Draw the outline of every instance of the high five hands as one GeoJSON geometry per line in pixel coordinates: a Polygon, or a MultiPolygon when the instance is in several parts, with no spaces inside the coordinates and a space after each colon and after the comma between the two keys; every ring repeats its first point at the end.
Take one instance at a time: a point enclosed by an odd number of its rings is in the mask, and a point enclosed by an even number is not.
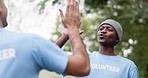
{"type": "Polygon", "coordinates": [[[77,0],[67,0],[68,4],[67,2],[67,6],[66,10],[65,15],[64,15],[62,10],[60,9],[59,9],[62,22],[65,28],[71,28],[78,27],[79,28],[81,24],[82,21],[81,20],[79,12],[79,4],[77,0]]]}

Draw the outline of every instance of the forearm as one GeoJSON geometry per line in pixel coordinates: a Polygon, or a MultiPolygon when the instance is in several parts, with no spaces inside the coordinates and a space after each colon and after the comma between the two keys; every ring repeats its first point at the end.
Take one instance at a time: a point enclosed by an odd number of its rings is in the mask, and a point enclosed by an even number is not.
{"type": "Polygon", "coordinates": [[[83,51],[86,51],[86,49],[84,45],[83,41],[79,33],[79,29],[77,28],[71,28],[73,29],[69,29],[68,34],[69,32],[69,40],[71,44],[73,54],[78,54],[76,53],[83,54],[87,54],[83,51]],[[80,52],[79,53],[79,51],[80,51],[80,52]],[[82,51],[82,52],[81,53],[81,51],[82,51]]]}
{"type": "Polygon", "coordinates": [[[68,41],[69,37],[68,39],[68,35],[63,33],[63,35],[54,43],[57,45],[61,48],[62,48],[64,44],[68,41]]]}
{"type": "MultiPolygon", "coordinates": [[[[69,40],[68,34],[66,29],[65,29],[63,34],[62,35],[55,43],[57,45],[61,48],[62,48],[65,43],[69,40]]],[[[84,31],[85,30],[80,30],[79,32],[80,36],[84,31]]]]}
{"type": "Polygon", "coordinates": [[[78,0],[67,0],[68,2],[65,14],[65,16],[61,10],[58,11],[60,11],[60,15],[62,19],[62,21],[64,25],[64,27],[68,30],[68,34],[69,38],[72,48],[72,50],[73,54],[71,55],[69,55],[68,63],[66,69],[64,73],[67,74],[77,76],[82,76],[87,75],[89,74],[90,66],[90,65],[87,52],[79,33],[79,28],[82,21],[81,20],[79,13],[80,13],[79,10],[79,5],[78,0]]]}
{"type": "Polygon", "coordinates": [[[88,72],[90,68],[90,65],[88,55],[86,51],[86,49],[82,40],[80,36],[78,28],[72,28],[74,29],[69,29],[68,34],[69,32],[69,40],[71,44],[72,48],[73,55],[70,55],[68,64],[67,69],[74,70],[72,71],[65,71],[65,73],[69,73],[76,76],[81,76],[86,75],[90,72],[88,72]]]}

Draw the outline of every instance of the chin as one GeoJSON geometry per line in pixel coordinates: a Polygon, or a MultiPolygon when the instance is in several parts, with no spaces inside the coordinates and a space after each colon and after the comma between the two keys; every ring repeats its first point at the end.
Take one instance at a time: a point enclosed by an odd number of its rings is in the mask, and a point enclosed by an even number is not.
{"type": "Polygon", "coordinates": [[[97,41],[102,43],[103,42],[107,42],[104,40],[99,40],[97,41]]]}
{"type": "Polygon", "coordinates": [[[107,42],[106,41],[102,42],[98,42],[102,45],[105,46],[115,46],[115,43],[111,42],[107,42]]]}

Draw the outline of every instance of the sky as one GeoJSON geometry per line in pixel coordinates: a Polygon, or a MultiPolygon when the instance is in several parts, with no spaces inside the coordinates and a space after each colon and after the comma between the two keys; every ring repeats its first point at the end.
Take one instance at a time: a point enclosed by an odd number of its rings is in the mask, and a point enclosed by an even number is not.
{"type": "MultiPolygon", "coordinates": [[[[41,0],[4,0],[5,3],[8,10],[8,15],[7,22],[8,20],[8,25],[5,29],[12,31],[23,33],[32,33],[37,34],[47,39],[51,38],[51,32],[53,32],[55,30],[56,26],[55,24],[57,20],[57,18],[59,15],[59,9],[62,9],[64,11],[66,7],[60,6],[58,5],[52,6],[52,2],[51,1],[53,0],[49,0],[47,3],[43,13],[42,14],[38,14],[38,8],[36,7],[37,5],[41,0]],[[31,2],[28,1],[33,1],[31,2]]],[[[46,73],[50,73],[48,72],[42,72],[46,74],[41,74],[40,73],[41,78],[43,76],[44,78],[46,78],[44,77],[49,78],[54,76],[48,76],[48,74],[46,73]],[[46,77],[47,76],[49,77],[46,77]]],[[[66,3],[66,0],[63,2],[66,3]]],[[[56,76],[54,77],[59,77],[60,76],[56,76]]],[[[66,78],[68,77],[64,77],[62,78],[66,78]]],[[[67,78],[72,78],[70,77],[69,77],[67,78]]]]}
{"type": "MultiPolygon", "coordinates": [[[[28,33],[34,33],[39,35],[45,38],[50,39],[51,37],[51,32],[55,31],[56,26],[55,24],[57,20],[57,18],[59,15],[59,9],[62,9],[63,11],[64,12],[66,8],[66,1],[68,0],[64,0],[63,3],[63,5],[59,5],[57,4],[53,6],[52,5],[52,1],[54,0],[49,0],[46,4],[46,6],[43,13],[41,14],[38,13],[38,6],[37,8],[38,3],[42,1],[43,0],[16,0],[18,1],[14,0],[4,0],[5,3],[7,8],[8,8],[8,16],[7,20],[8,22],[8,26],[5,28],[8,30],[19,32],[28,33]]],[[[83,4],[84,0],[81,0],[80,6],[80,10],[83,9],[83,4]]]]}
{"type": "Polygon", "coordinates": [[[6,7],[8,8],[8,16],[7,20],[8,22],[8,26],[5,28],[12,31],[27,33],[34,33],[39,35],[45,38],[49,39],[51,37],[51,33],[54,29],[56,25],[55,25],[57,17],[58,16],[59,16],[58,8],[61,8],[58,6],[51,6],[52,4],[52,2],[50,1],[47,2],[47,6],[45,8],[44,12],[42,14],[38,14],[38,10],[37,5],[40,1],[41,0],[32,0],[32,2],[29,2],[29,0],[5,0],[6,7]]]}
{"type": "MultiPolygon", "coordinates": [[[[51,37],[51,33],[55,31],[57,18],[59,15],[59,9],[62,9],[64,12],[66,8],[66,6],[64,6],[60,5],[56,4],[57,5],[52,6],[52,1],[54,0],[49,0],[46,4],[46,6],[43,13],[41,14],[38,13],[38,9],[37,4],[41,1],[43,0],[16,0],[18,1],[14,0],[4,0],[5,3],[7,8],[8,8],[8,26],[5,28],[8,30],[24,33],[32,33],[37,34],[47,39],[50,39],[51,37]]],[[[131,54],[132,48],[129,48],[129,49],[123,51],[125,58],[130,52],[131,54]]],[[[80,10],[81,12],[84,8],[84,0],[81,0],[80,5],[80,10]]],[[[64,0],[63,3],[63,5],[67,4],[66,3],[66,0],[64,0]]],[[[130,43],[133,41],[129,40],[129,44],[130,43]]]]}

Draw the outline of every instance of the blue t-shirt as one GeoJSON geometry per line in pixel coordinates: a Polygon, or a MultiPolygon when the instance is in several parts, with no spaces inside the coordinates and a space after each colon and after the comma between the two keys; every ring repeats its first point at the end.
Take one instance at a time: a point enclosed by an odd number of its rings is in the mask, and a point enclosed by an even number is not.
{"type": "Polygon", "coordinates": [[[53,71],[57,73],[62,73],[65,71],[68,61],[68,54],[66,53],[57,46],[48,40],[46,40],[36,35],[30,34],[24,34],[12,32],[2,29],[0,29],[0,78],[38,78],[39,71],[42,69],[46,69],[50,71],[53,71]]]}
{"type": "Polygon", "coordinates": [[[82,77],[78,77],[81,78],[139,78],[138,70],[135,64],[130,60],[125,58],[118,55],[119,56],[110,56],[101,54],[97,52],[90,53],[89,51],[89,56],[91,67],[90,74],[88,76],[82,77]]]}

